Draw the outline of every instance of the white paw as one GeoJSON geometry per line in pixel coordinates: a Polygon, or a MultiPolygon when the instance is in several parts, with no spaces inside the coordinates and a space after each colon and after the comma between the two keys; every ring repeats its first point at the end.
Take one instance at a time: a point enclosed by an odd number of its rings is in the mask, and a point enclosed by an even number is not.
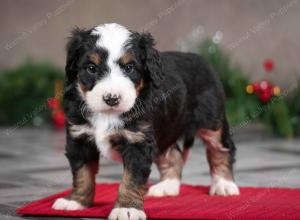
{"type": "Polygon", "coordinates": [[[179,195],[180,187],[180,181],[177,179],[167,179],[154,185],[150,187],[150,188],[147,195],[150,196],[156,197],[169,196],[175,196],[179,195]]]}
{"type": "Polygon", "coordinates": [[[212,195],[230,196],[231,195],[239,195],[239,189],[237,185],[232,181],[226,180],[225,178],[218,176],[213,176],[212,183],[211,185],[209,194],[212,195]]]}
{"type": "Polygon", "coordinates": [[[146,215],[144,212],[144,211],[133,208],[114,208],[111,212],[109,216],[108,217],[109,220],[146,220],[146,215]]]}
{"type": "Polygon", "coordinates": [[[85,208],[86,208],[86,207],[77,202],[77,201],[65,199],[66,198],[58,198],[60,199],[56,199],[56,200],[52,206],[53,209],[60,210],[81,210],[85,208]]]}

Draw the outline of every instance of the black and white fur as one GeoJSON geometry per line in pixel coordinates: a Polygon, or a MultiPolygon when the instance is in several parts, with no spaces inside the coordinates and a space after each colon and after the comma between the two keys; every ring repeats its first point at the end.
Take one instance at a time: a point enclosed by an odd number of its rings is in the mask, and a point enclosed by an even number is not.
{"type": "MultiPolygon", "coordinates": [[[[64,98],[64,107],[67,125],[67,135],[66,154],[71,166],[75,184],[73,194],[78,194],[76,188],[80,187],[78,182],[82,181],[82,185],[90,187],[89,192],[93,192],[94,185],[89,183],[83,184],[85,179],[76,182],[82,172],[87,172],[94,177],[89,171],[82,171],[82,167],[98,161],[100,155],[120,161],[124,164],[124,175],[115,207],[110,214],[109,219],[146,219],[143,209],[143,199],[138,196],[142,194],[150,173],[151,164],[160,157],[165,158],[170,156],[166,153],[170,149],[178,149],[177,154],[184,159],[187,151],[193,144],[194,137],[201,137],[211,153],[210,157],[214,158],[215,152],[219,155],[225,155],[224,160],[228,166],[228,173],[224,174],[217,169],[217,162],[209,159],[212,178],[211,195],[236,195],[240,193],[233,179],[232,170],[235,148],[230,136],[224,110],[224,104],[225,100],[222,86],[212,69],[197,55],[191,53],[171,52],[160,52],[155,49],[153,39],[150,34],[133,32],[118,24],[104,24],[88,30],[75,29],[67,45],[66,84],[64,98]],[[180,139],[184,139],[184,153],[177,147],[177,143],[180,139]],[[216,138],[216,131],[220,131],[220,138],[216,138]]],[[[151,187],[147,194],[151,196],[179,195],[181,170],[172,176],[151,187]]],[[[63,198],[58,199],[53,205],[53,209],[74,210],[82,209],[91,205],[91,201],[81,204],[86,200],[85,195],[63,198]],[[82,200],[71,198],[84,198],[82,200]]]]}

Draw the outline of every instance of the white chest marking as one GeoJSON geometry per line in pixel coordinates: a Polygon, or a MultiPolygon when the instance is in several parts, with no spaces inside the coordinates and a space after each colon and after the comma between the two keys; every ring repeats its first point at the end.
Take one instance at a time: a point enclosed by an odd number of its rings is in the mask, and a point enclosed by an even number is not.
{"type": "Polygon", "coordinates": [[[124,125],[122,120],[120,120],[117,116],[113,115],[110,115],[98,114],[90,119],[91,122],[94,128],[95,132],[94,131],[95,141],[97,146],[103,157],[110,159],[117,159],[114,151],[112,150],[109,138],[112,134],[114,134],[124,127],[124,125]]]}

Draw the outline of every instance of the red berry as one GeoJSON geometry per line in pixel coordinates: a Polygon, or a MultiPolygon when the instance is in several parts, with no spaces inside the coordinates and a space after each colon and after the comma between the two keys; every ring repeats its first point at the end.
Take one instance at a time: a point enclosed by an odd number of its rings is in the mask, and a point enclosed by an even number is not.
{"type": "Polygon", "coordinates": [[[272,59],[266,59],[263,64],[264,67],[267,72],[269,72],[273,70],[274,68],[274,64],[272,59]]]}
{"type": "Polygon", "coordinates": [[[261,92],[260,91],[260,87],[259,83],[256,82],[252,84],[254,92],[257,93],[261,92]]]}
{"type": "Polygon", "coordinates": [[[260,85],[260,91],[264,92],[267,91],[271,90],[272,88],[272,84],[267,81],[268,80],[265,80],[261,81],[259,85],[260,85]]]}
{"type": "Polygon", "coordinates": [[[263,102],[268,102],[271,98],[271,93],[267,92],[263,92],[265,93],[260,94],[259,99],[263,102]]]}

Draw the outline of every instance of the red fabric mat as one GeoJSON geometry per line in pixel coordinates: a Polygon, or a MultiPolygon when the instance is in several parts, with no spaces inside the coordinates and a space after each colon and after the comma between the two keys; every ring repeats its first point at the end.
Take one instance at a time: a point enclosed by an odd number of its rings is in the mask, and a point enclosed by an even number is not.
{"type": "MultiPolygon", "coordinates": [[[[145,211],[148,217],[152,219],[212,219],[216,220],[223,219],[239,220],[266,219],[270,220],[281,219],[300,219],[300,189],[274,188],[256,188],[244,187],[240,189],[242,195],[232,197],[208,196],[208,187],[200,186],[182,185],[180,196],[175,197],[153,198],[147,198],[145,202],[145,211]]],[[[51,206],[55,199],[66,195],[71,191],[69,190],[28,204],[23,207],[17,209],[17,213],[21,215],[46,216],[59,216],[82,217],[107,217],[112,208],[117,195],[118,184],[98,184],[96,190],[96,195],[93,207],[80,211],[65,211],[53,210],[51,206]]]]}

